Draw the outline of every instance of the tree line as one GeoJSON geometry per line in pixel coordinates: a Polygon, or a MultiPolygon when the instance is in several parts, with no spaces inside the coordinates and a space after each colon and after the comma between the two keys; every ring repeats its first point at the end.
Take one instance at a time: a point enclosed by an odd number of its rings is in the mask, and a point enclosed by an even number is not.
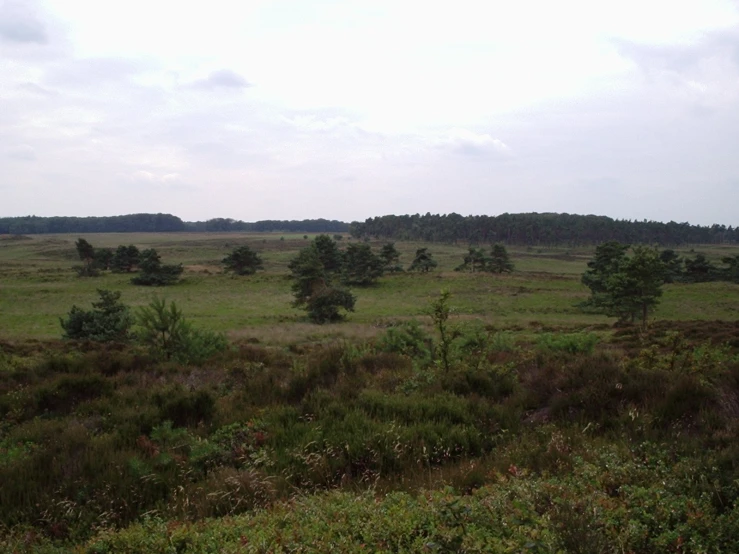
{"type": "Polygon", "coordinates": [[[362,222],[355,222],[350,225],[350,232],[353,237],[397,240],[478,244],[500,243],[537,246],[558,245],[594,245],[610,241],[632,244],[657,244],[662,246],[686,244],[718,244],[739,242],[739,228],[722,225],[703,226],[672,222],[618,220],[604,216],[546,213],[503,214],[496,216],[464,216],[454,213],[440,215],[428,213],[424,215],[392,215],[370,218],[362,222]]]}
{"type": "Polygon", "coordinates": [[[216,218],[205,221],[193,222],[186,222],[175,215],[158,213],[159,214],[135,214],[100,217],[46,217],[32,216],[0,218],[0,234],[20,235],[25,234],[74,233],[180,232],[227,232],[231,231],[252,232],[262,232],[341,233],[349,231],[349,224],[340,221],[321,219],[289,220],[266,220],[254,222],[246,222],[232,219],[216,218]]]}

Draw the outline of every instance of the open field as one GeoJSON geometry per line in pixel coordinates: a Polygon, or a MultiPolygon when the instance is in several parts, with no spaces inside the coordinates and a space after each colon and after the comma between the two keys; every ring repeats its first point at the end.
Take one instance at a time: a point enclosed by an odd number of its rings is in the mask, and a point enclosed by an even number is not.
{"type": "MultiPolygon", "coordinates": [[[[287,263],[309,241],[301,235],[257,234],[87,234],[83,236],[96,247],[115,247],[120,244],[136,244],[140,249],[155,247],[166,263],[183,263],[186,269],[182,284],[159,289],[131,285],[130,276],[107,273],[98,278],[78,278],[71,268],[79,263],[74,245],[77,235],[46,235],[17,239],[0,239],[0,338],[57,338],[60,334],[59,320],[74,304],[88,308],[97,288],[122,291],[124,303],[137,307],[148,303],[154,293],[175,301],[195,324],[227,333],[234,338],[252,338],[271,345],[325,337],[370,338],[392,320],[423,316],[430,300],[443,288],[452,292],[455,312],[460,319],[473,319],[502,328],[537,326],[564,328],[586,328],[610,323],[604,316],[584,314],[574,306],[589,295],[579,280],[593,251],[589,250],[513,248],[509,251],[517,271],[505,276],[454,272],[466,251],[466,245],[425,244],[440,264],[437,271],[424,275],[401,274],[384,276],[376,286],[354,291],[358,298],[355,310],[344,324],[319,327],[306,323],[302,311],[292,308],[287,263]],[[248,245],[263,255],[266,270],[251,277],[236,277],[224,274],[219,261],[237,246],[248,245]]],[[[669,284],[654,318],[667,320],[712,319],[736,319],[739,315],[739,291],[731,283],[669,284]]],[[[398,242],[402,262],[407,266],[420,243],[398,242]]],[[[700,250],[717,259],[739,249],[712,247],[700,250]]]]}
{"type": "MultiPolygon", "coordinates": [[[[669,285],[649,327],[615,327],[612,319],[580,312],[574,305],[588,296],[579,279],[591,254],[589,250],[513,248],[514,274],[501,276],[454,272],[467,247],[426,243],[441,266],[429,275],[386,275],[374,288],[358,289],[356,311],[342,324],[314,325],[292,307],[287,263],[308,240],[301,236],[218,234],[85,235],[95,247],[129,244],[157,248],[165,263],[184,263],[184,282],[161,289],[132,286],[127,275],[78,278],[74,235],[0,239],[0,551],[31,554],[373,552],[697,553],[736,552],[739,521],[739,285],[721,282],[669,285]],[[88,309],[98,287],[122,292],[123,303],[143,307],[155,292],[175,301],[197,327],[228,333],[230,344],[206,359],[178,361],[139,341],[102,343],[62,340],[59,322],[73,304],[88,309]],[[219,260],[241,243],[260,251],[267,270],[249,278],[222,274],[219,260]],[[446,344],[426,313],[443,288],[451,291],[452,323],[460,332],[446,344]]],[[[397,243],[406,267],[419,243],[397,243]]],[[[715,260],[737,250],[713,248],[702,250],[715,260]]]]}

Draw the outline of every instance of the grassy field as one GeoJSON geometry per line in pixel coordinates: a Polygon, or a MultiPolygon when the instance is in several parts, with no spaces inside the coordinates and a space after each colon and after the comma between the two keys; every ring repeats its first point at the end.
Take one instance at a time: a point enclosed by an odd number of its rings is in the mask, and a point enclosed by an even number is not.
{"type": "MultiPolygon", "coordinates": [[[[183,263],[184,281],[162,290],[133,286],[126,275],[77,278],[75,236],[0,237],[0,548],[1,552],[51,554],[306,552],[384,552],[689,553],[736,552],[739,521],[739,286],[722,282],[668,285],[649,326],[615,328],[612,319],[580,312],[575,306],[589,294],[579,280],[593,251],[586,249],[511,248],[515,272],[501,276],[455,272],[467,245],[397,243],[406,268],[419,245],[428,247],[440,264],[435,273],[386,275],[376,286],[356,290],[356,310],[341,324],[314,325],[292,306],[287,264],[312,237],[238,234],[85,235],[96,248],[130,244],[157,249],[165,263],[183,263]],[[146,306],[155,293],[175,301],[197,327],[227,333],[231,344],[208,358],[174,359],[140,342],[98,343],[61,340],[60,320],[74,304],[88,309],[99,288],[121,291],[124,304],[146,306]],[[262,254],[266,270],[248,278],[223,275],[219,261],[235,247],[247,244],[262,254]],[[452,323],[461,330],[443,356],[443,340],[425,313],[443,288],[451,291],[452,323]],[[397,323],[418,318],[422,328],[397,323]]],[[[737,249],[695,247],[716,261],[737,249]]]]}
{"type": "MultiPolygon", "coordinates": [[[[105,274],[98,278],[78,278],[72,268],[79,263],[74,245],[77,235],[52,235],[0,238],[0,338],[56,339],[60,334],[59,320],[75,304],[86,308],[96,297],[95,288],[121,291],[124,302],[135,307],[147,304],[155,293],[175,301],[195,324],[209,329],[226,332],[233,338],[255,339],[270,345],[338,337],[371,338],[390,321],[413,317],[422,318],[430,301],[444,288],[452,292],[455,313],[459,320],[475,320],[502,328],[595,328],[609,322],[604,316],[584,314],[574,306],[589,295],[579,279],[593,251],[586,249],[563,249],[511,248],[510,253],[517,269],[513,274],[500,276],[456,272],[467,246],[398,242],[402,264],[408,265],[417,247],[428,246],[439,263],[438,271],[425,275],[403,274],[386,276],[374,287],[354,290],[358,298],[355,310],[345,323],[320,327],[307,323],[301,311],[292,308],[287,263],[310,241],[301,235],[257,234],[95,234],[83,236],[96,247],[115,247],[121,244],[134,244],[141,248],[156,248],[165,263],[181,263],[186,267],[182,283],[161,289],[133,286],[128,275],[105,274]],[[265,271],[251,277],[236,277],[224,274],[219,261],[237,246],[248,245],[263,255],[265,271]]],[[[737,319],[739,312],[739,288],[730,283],[669,284],[654,318],[672,320],[707,319],[737,319]]],[[[700,249],[716,260],[738,250],[719,247],[700,249]]]]}

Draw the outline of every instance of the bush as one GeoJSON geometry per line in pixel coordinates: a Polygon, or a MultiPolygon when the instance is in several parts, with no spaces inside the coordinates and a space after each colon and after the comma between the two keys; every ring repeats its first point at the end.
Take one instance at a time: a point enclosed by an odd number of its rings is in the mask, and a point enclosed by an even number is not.
{"type": "Polygon", "coordinates": [[[139,340],[149,347],[154,354],[168,360],[173,359],[183,363],[201,364],[216,354],[224,351],[228,346],[227,340],[223,334],[195,328],[185,320],[182,312],[173,301],[167,306],[166,300],[155,297],[149,305],[139,309],[137,321],[142,329],[139,333],[139,340]]]}
{"type": "Polygon", "coordinates": [[[159,411],[160,418],[164,421],[171,421],[175,427],[195,426],[201,422],[210,423],[215,413],[215,399],[211,393],[203,390],[192,393],[185,392],[180,389],[168,390],[166,394],[157,393],[154,399],[159,411]]]}
{"type": "Polygon", "coordinates": [[[572,354],[589,354],[593,352],[596,344],[599,342],[599,337],[592,333],[583,333],[561,334],[546,333],[538,337],[537,342],[537,346],[541,351],[558,352],[564,352],[572,354]]]}
{"type": "Polygon", "coordinates": [[[131,282],[136,285],[147,286],[166,286],[176,283],[183,271],[182,264],[172,265],[165,265],[161,263],[161,259],[155,249],[147,249],[142,252],[139,265],[140,269],[139,275],[131,279],[131,282]]]}
{"type": "Polygon", "coordinates": [[[432,339],[428,333],[426,333],[417,320],[413,320],[404,322],[389,328],[385,332],[378,340],[377,347],[384,352],[401,354],[407,356],[424,364],[430,362],[431,358],[432,339]]]}
{"type": "Polygon", "coordinates": [[[73,306],[66,319],[60,319],[60,323],[64,331],[63,337],[69,339],[82,339],[102,342],[115,341],[127,341],[130,337],[130,331],[133,321],[129,308],[120,302],[121,293],[98,289],[100,301],[92,303],[93,309],[89,311],[73,306]]]}

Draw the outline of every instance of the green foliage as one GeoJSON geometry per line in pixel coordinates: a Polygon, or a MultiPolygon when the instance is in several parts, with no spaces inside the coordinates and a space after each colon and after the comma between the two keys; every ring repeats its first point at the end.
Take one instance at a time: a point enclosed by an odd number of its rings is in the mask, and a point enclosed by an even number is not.
{"type": "Polygon", "coordinates": [[[95,254],[95,249],[86,239],[80,238],[75,242],[75,246],[80,260],[87,264],[91,264],[94,260],[95,254]]]}
{"type": "Polygon", "coordinates": [[[513,271],[514,266],[510,259],[506,249],[502,244],[493,244],[490,257],[487,261],[486,270],[493,273],[509,273],[513,271]]]}
{"type": "Polygon", "coordinates": [[[658,253],[655,249],[637,245],[633,250],[632,256],[626,258],[623,262],[619,271],[608,280],[606,293],[608,297],[606,308],[608,314],[617,316],[622,320],[629,318],[633,321],[637,315],[641,315],[643,325],[646,325],[649,311],[656,306],[662,293],[662,285],[664,281],[664,266],[659,257],[658,253]]]}
{"type": "Polygon", "coordinates": [[[396,353],[409,357],[424,365],[430,362],[432,357],[432,339],[425,331],[417,320],[411,320],[390,327],[380,336],[377,342],[377,346],[381,351],[396,353]]]}
{"type": "Polygon", "coordinates": [[[348,290],[329,286],[318,289],[310,296],[305,305],[308,316],[314,323],[324,323],[340,321],[345,317],[339,310],[341,309],[347,312],[353,312],[356,299],[348,290]]]}
{"type": "Polygon", "coordinates": [[[373,253],[369,244],[363,243],[351,243],[343,253],[341,281],[346,285],[367,286],[374,284],[383,273],[383,263],[381,259],[373,253]]]}
{"type": "Polygon", "coordinates": [[[291,272],[293,294],[295,299],[292,306],[304,308],[311,321],[319,324],[342,320],[344,315],[338,310],[353,311],[356,299],[351,293],[335,284],[340,277],[341,261],[341,256],[335,243],[326,235],[321,235],[313,240],[310,246],[302,249],[296,258],[290,261],[288,266],[291,272]]]}
{"type": "Polygon", "coordinates": [[[591,289],[591,297],[583,306],[596,309],[610,316],[618,317],[620,321],[633,320],[641,315],[642,324],[646,325],[649,312],[656,306],[662,293],[662,285],[665,281],[666,268],[657,249],[641,246],[633,247],[631,257],[626,254],[628,246],[613,242],[609,242],[597,247],[595,259],[588,263],[589,270],[583,274],[581,281],[591,289]]]}
{"type": "Polygon", "coordinates": [[[331,239],[328,235],[322,234],[314,238],[312,244],[315,248],[325,272],[330,275],[338,274],[341,270],[342,266],[342,256],[335,241],[331,239]]]}
{"type": "Polygon", "coordinates": [[[196,329],[184,317],[182,312],[173,301],[167,306],[166,300],[155,297],[148,306],[142,307],[137,312],[137,322],[141,329],[138,334],[138,340],[145,345],[157,356],[168,360],[173,359],[184,363],[201,364],[227,348],[228,343],[224,335],[207,330],[196,329]]]}
{"type": "Polygon", "coordinates": [[[258,270],[263,269],[263,262],[260,256],[248,246],[243,246],[236,249],[221,261],[225,267],[226,272],[232,271],[238,275],[253,275],[258,270]]]}
{"type": "Polygon", "coordinates": [[[607,296],[608,282],[612,276],[619,272],[621,264],[625,260],[629,245],[622,244],[615,241],[609,241],[600,245],[596,248],[594,258],[587,263],[588,270],[582,275],[581,282],[591,290],[591,298],[587,303],[594,308],[601,308],[604,301],[604,296],[607,296]]]}
{"type": "Polygon", "coordinates": [[[85,340],[90,340],[102,342],[117,341],[127,341],[130,337],[130,330],[133,323],[133,318],[128,307],[120,302],[121,293],[106,290],[98,289],[99,301],[92,303],[93,310],[86,310],[73,306],[65,319],[60,319],[60,323],[64,331],[63,337],[68,339],[85,340]]]}
{"type": "Polygon", "coordinates": [[[551,352],[565,352],[571,354],[592,354],[600,339],[595,333],[571,333],[567,334],[557,333],[545,333],[538,336],[536,341],[537,347],[541,350],[551,352]]]}
{"type": "Polygon", "coordinates": [[[455,271],[466,271],[477,272],[485,270],[489,261],[482,248],[469,247],[468,253],[464,256],[463,263],[459,266],[455,268],[455,271]]]}
{"type": "Polygon", "coordinates": [[[139,274],[130,280],[133,284],[144,286],[165,286],[175,284],[179,279],[183,271],[182,264],[172,265],[165,265],[161,263],[161,258],[158,254],[155,249],[148,249],[141,252],[139,267],[139,274]]]}
{"type": "Polygon", "coordinates": [[[100,271],[95,262],[95,249],[88,241],[80,237],[75,243],[76,250],[80,259],[83,263],[83,265],[74,268],[79,277],[96,277],[100,275],[100,271]]]}
{"type": "Polygon", "coordinates": [[[428,272],[434,269],[439,264],[433,258],[431,254],[426,247],[417,249],[413,260],[407,271],[428,272]]]}
{"type": "Polygon", "coordinates": [[[698,253],[693,259],[685,258],[684,262],[685,264],[684,279],[689,282],[704,282],[716,280],[719,272],[717,267],[713,263],[708,260],[704,254],[698,253]]]}
{"type": "Polygon", "coordinates": [[[389,243],[384,244],[380,252],[379,256],[382,262],[383,271],[393,273],[402,272],[403,269],[399,261],[400,257],[400,253],[396,248],[394,243],[389,242],[389,243]]]}
{"type": "Polygon", "coordinates": [[[727,280],[735,283],[739,283],[739,254],[734,256],[727,256],[722,258],[722,263],[726,264],[727,267],[722,269],[723,276],[727,280]]]}
{"type": "Polygon", "coordinates": [[[128,273],[137,268],[141,260],[141,254],[135,245],[123,246],[125,245],[120,245],[116,249],[110,262],[110,268],[113,273],[128,273]]]}
{"type": "Polygon", "coordinates": [[[439,334],[439,338],[436,348],[436,352],[439,358],[440,364],[444,371],[449,371],[451,365],[451,361],[450,357],[454,340],[460,336],[460,331],[456,328],[450,325],[449,320],[452,310],[449,304],[451,293],[446,290],[442,290],[438,299],[432,302],[429,308],[429,314],[431,317],[435,328],[439,334]]]}
{"type": "Polygon", "coordinates": [[[664,265],[665,271],[665,283],[673,283],[681,280],[683,276],[683,260],[673,249],[665,249],[660,252],[660,259],[664,265]]]}

